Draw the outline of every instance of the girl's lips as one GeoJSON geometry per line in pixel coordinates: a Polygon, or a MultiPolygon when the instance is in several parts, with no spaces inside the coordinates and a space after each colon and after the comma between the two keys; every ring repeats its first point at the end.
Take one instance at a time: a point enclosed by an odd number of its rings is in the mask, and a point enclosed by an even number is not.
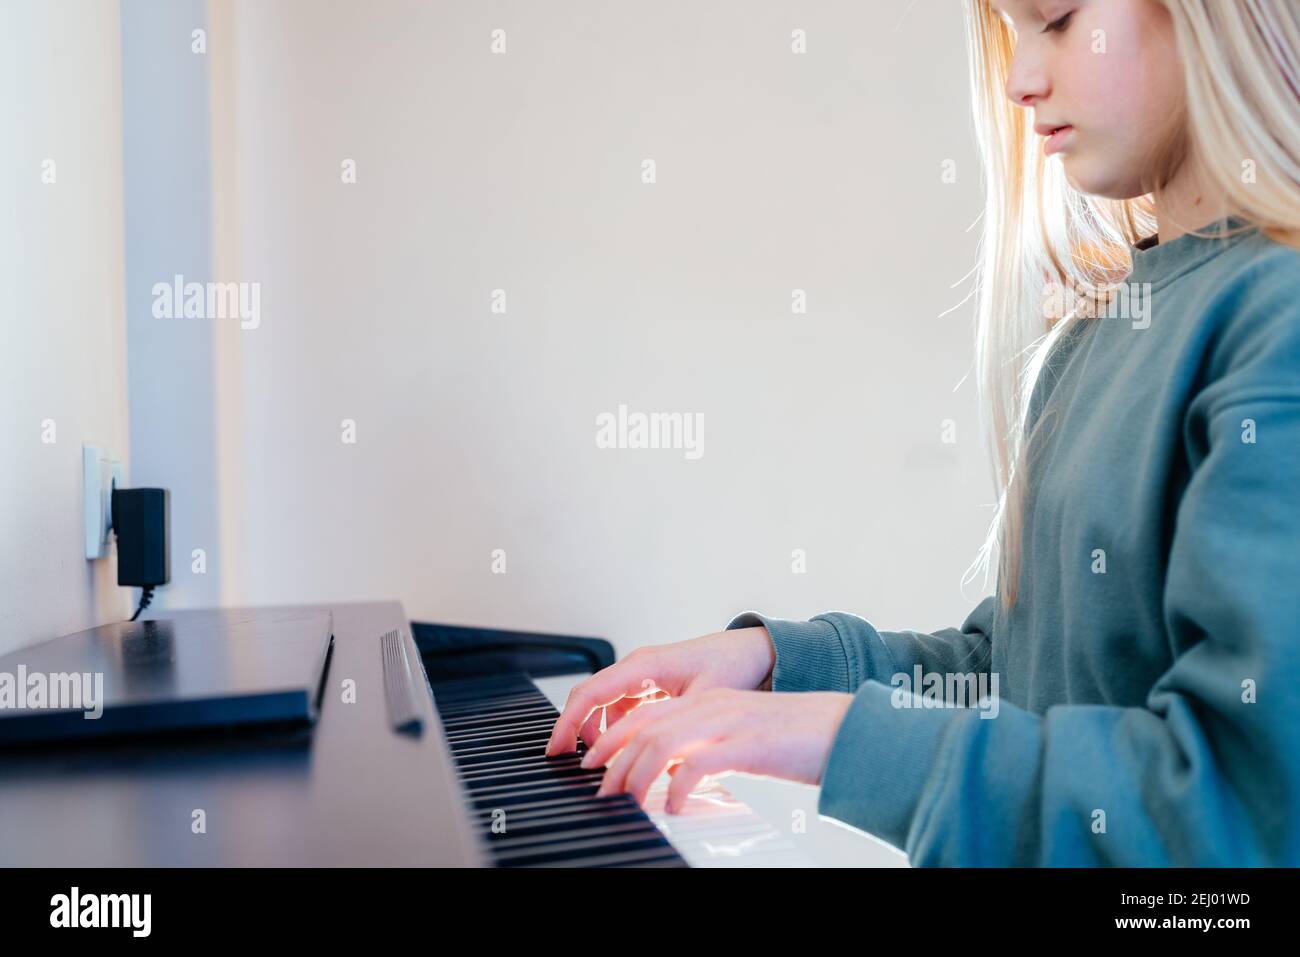
{"type": "Polygon", "coordinates": [[[1056,129],[1047,138],[1045,145],[1045,155],[1049,156],[1062,150],[1073,132],[1073,126],[1066,125],[1056,129]]]}

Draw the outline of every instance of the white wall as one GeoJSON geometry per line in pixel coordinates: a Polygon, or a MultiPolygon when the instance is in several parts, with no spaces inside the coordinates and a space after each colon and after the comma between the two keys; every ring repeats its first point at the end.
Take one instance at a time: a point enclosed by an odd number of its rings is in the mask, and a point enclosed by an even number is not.
{"type": "Polygon", "coordinates": [[[624,649],[714,631],[745,607],[801,618],[830,607],[853,610],[888,628],[955,626],[984,592],[958,585],[988,522],[991,491],[970,378],[970,305],[939,318],[963,297],[974,254],[979,185],[970,126],[960,8],[939,0],[798,4],[449,2],[340,4],[212,1],[214,164],[222,278],[261,282],[262,323],[258,330],[219,329],[224,524],[230,527],[221,598],[230,604],[399,597],[413,618],[605,635],[624,649]],[[596,448],[595,417],[623,402],[635,410],[704,413],[705,455],[596,448]],[[793,288],[808,290],[809,315],[790,315],[793,288]],[[508,315],[489,312],[492,289],[507,290],[508,315]],[[792,29],[807,30],[808,54],[790,53],[792,29]],[[791,551],[807,550],[808,574],[791,574],[791,551]],[[506,30],[507,54],[488,52],[494,28],[506,30]],[[640,183],[640,162],[655,159],[658,183],[640,183]],[[341,420],[357,421],[358,443],[341,442],[341,420]],[[358,183],[340,182],[340,163],[356,160],[358,183]],[[491,551],[506,551],[507,574],[491,574],[491,551]],[[941,443],[942,420],[956,420],[957,444],[941,443]],[[944,160],[955,160],[956,183],[940,181],[944,160]]]}
{"type": "Polygon", "coordinates": [[[8,0],[0,5],[0,127],[8,135],[0,156],[0,405],[0,537],[0,652],[130,614],[128,591],[117,588],[115,559],[84,560],[81,446],[84,441],[111,446],[128,465],[124,318],[121,70],[117,3],[8,0]],[[42,183],[42,163],[54,160],[55,183],[42,183]],[[54,421],[53,442],[42,441],[46,419],[54,421]]]}
{"type": "Polygon", "coordinates": [[[153,315],[154,285],[182,274],[187,281],[207,282],[213,278],[213,193],[210,173],[209,56],[195,51],[193,31],[206,29],[206,0],[124,0],[122,7],[122,83],[130,440],[133,486],[166,487],[172,491],[171,538],[172,580],[156,593],[154,608],[219,605],[223,553],[219,530],[216,367],[213,324],[204,321],[160,320],[153,315]],[[193,574],[195,549],[203,552],[202,574],[193,574]]]}

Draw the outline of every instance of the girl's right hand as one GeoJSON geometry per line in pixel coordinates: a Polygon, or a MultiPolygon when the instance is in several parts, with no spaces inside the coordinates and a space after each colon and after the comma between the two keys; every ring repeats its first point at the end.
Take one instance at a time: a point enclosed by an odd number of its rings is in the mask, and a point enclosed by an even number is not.
{"type": "Polygon", "coordinates": [[[768,683],[776,658],[771,640],[765,627],[756,626],[710,634],[686,641],[639,648],[574,687],[548,741],[546,755],[554,755],[576,751],[578,736],[590,747],[600,735],[600,720],[603,712],[607,727],[647,700],[660,698],[663,692],[673,697],[711,688],[754,690],[768,683]]]}

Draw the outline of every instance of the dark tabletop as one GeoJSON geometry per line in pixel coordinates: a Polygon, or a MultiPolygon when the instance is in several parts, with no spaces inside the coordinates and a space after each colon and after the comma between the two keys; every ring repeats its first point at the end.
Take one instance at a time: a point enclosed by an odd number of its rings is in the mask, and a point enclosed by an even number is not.
{"type": "Polygon", "coordinates": [[[317,722],[301,728],[248,730],[0,750],[0,866],[377,866],[460,865],[480,863],[479,851],[468,826],[438,720],[400,604],[389,602],[266,609],[165,611],[151,617],[237,624],[290,611],[332,610],[335,641],[317,722]],[[385,707],[380,635],[400,628],[417,678],[417,703],[426,721],[420,737],[392,732],[385,707]],[[342,701],[344,679],[355,681],[355,704],[342,701]],[[195,809],[205,812],[206,833],[194,833],[195,809]]]}

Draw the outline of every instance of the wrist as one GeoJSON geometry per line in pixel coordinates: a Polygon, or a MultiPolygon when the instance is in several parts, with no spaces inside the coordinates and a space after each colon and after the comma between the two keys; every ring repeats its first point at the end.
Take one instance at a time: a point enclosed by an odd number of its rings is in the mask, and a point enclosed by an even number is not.
{"type": "Polygon", "coordinates": [[[756,690],[765,691],[771,691],[775,662],[775,646],[770,634],[765,626],[759,625],[752,628],[755,635],[755,644],[760,663],[759,668],[762,672],[763,678],[756,687],[756,690]]]}

